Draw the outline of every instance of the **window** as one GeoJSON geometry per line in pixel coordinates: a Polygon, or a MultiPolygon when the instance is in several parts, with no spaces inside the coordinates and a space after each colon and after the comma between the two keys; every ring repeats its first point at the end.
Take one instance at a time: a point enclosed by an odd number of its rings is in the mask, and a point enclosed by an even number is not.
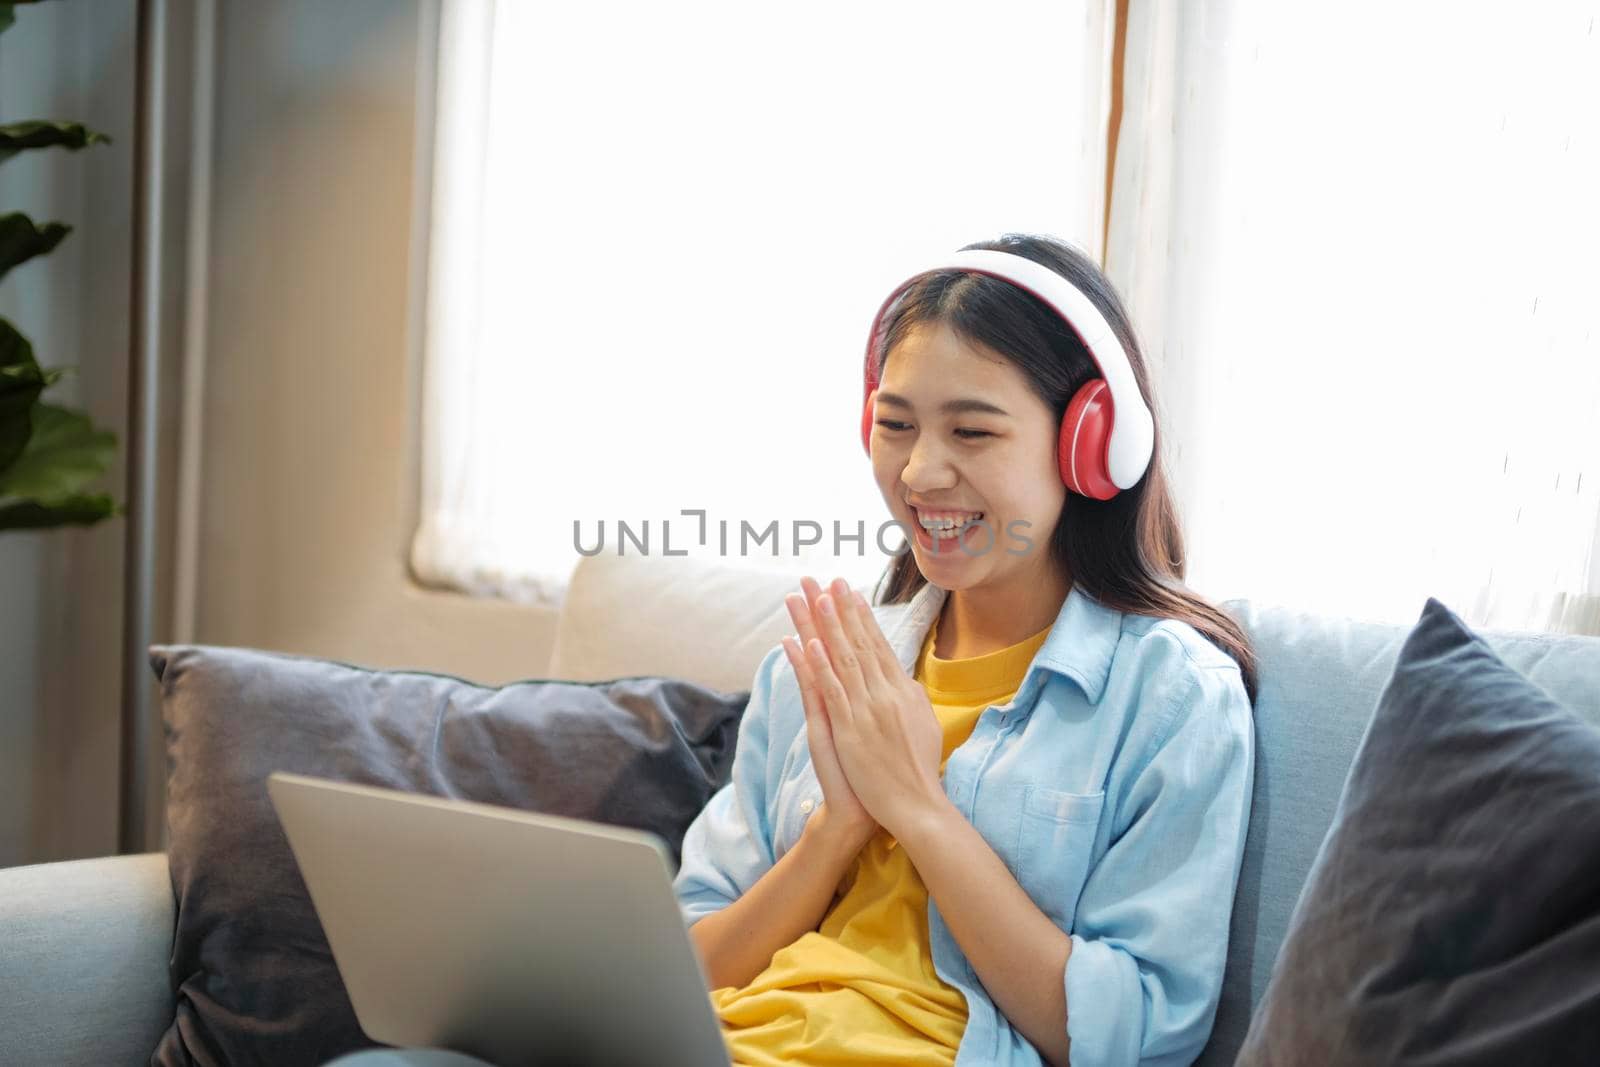
{"type": "Polygon", "coordinates": [[[1016,3],[981,9],[954,2],[821,3],[797,7],[735,3],[545,5],[458,0],[443,6],[425,381],[423,507],[412,563],[424,580],[530,601],[556,601],[583,545],[593,547],[603,519],[611,551],[637,549],[616,536],[619,519],[638,534],[648,519],[652,553],[669,525],[673,551],[720,555],[719,521],[731,532],[780,523],[779,559],[770,541],[729,562],[872,580],[888,563],[873,534],[890,519],[859,443],[860,367],[871,319],[883,297],[926,258],[1011,229],[1045,230],[1096,252],[1103,221],[1108,23],[1101,4],[1016,3]],[[825,541],[795,557],[792,530],[805,519],[820,524],[825,541]],[[866,530],[864,555],[851,543],[833,553],[833,522],[846,534],[866,530]],[[698,521],[682,511],[704,509],[709,543],[697,545],[698,521]]]}
{"type": "Polygon", "coordinates": [[[1599,291],[1600,49],[1595,0],[1522,8],[1515,19],[1444,2],[1307,8],[1250,0],[1124,6],[1125,34],[1110,3],[830,3],[798,9],[727,3],[582,7],[458,0],[444,6],[432,228],[422,517],[412,561],[425,580],[517,599],[556,601],[582,546],[634,551],[646,525],[649,550],[721,555],[719,522],[731,532],[733,563],[871,580],[887,561],[872,535],[889,517],[859,446],[860,363],[867,327],[883,296],[925,258],[1007,230],[1049,231],[1099,256],[1131,307],[1151,362],[1197,590],[1388,622],[1411,622],[1432,594],[1477,626],[1600,632],[1600,330],[1592,294],[1599,291]],[[780,535],[738,555],[740,523],[780,535]],[[796,523],[816,522],[823,542],[795,553],[796,523]],[[867,537],[834,553],[832,524],[867,537]],[[1113,128],[1113,71],[1122,102],[1113,128]]]}
{"type": "Polygon", "coordinates": [[[1125,100],[1112,201],[1107,270],[1131,303],[1158,371],[1195,586],[1212,597],[1243,596],[1354,617],[1410,623],[1433,594],[1474,625],[1600,633],[1600,303],[1600,200],[1600,42],[1594,1],[1503,9],[1468,5],[1355,3],[1332,8],[1224,0],[1200,5],[1138,5],[1129,18],[1125,100]]]}

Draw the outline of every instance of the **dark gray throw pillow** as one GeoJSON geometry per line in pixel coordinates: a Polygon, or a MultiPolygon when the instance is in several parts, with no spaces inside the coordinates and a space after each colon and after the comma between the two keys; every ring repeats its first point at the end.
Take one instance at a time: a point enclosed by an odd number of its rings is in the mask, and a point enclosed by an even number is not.
{"type": "Polygon", "coordinates": [[[1431,597],[1408,637],[1358,748],[1333,819],[1297,903],[1262,1002],[1258,1005],[1236,1065],[1428,1065],[1432,1067],[1593,1064],[1600,1055],[1600,733],[1507,665],[1445,605],[1431,597]]]}
{"type": "Polygon", "coordinates": [[[168,765],[169,864],[177,903],[176,931],[170,966],[176,1014],[151,1061],[163,1067],[197,1064],[213,1067],[321,1065],[341,1054],[375,1044],[362,1034],[264,785],[269,772],[281,770],[593,820],[652,831],[664,839],[678,861],[684,832],[714,791],[728,781],[738,725],[750,694],[720,692],[680,680],[644,676],[590,684],[535,679],[492,689],[435,673],[372,670],[310,658],[217,646],[152,646],[149,659],[161,685],[168,765]]]}

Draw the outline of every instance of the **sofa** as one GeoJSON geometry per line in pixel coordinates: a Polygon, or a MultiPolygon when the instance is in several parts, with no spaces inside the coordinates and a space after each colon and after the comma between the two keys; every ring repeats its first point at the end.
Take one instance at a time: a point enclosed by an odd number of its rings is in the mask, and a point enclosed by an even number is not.
{"type": "MultiPolygon", "coordinates": [[[[1328,617],[1243,599],[1222,604],[1248,630],[1259,656],[1260,692],[1256,703],[1257,759],[1252,816],[1233,912],[1224,987],[1210,1042],[1199,1062],[1207,1067],[1232,1063],[1270,976],[1294,906],[1333,817],[1351,761],[1409,627],[1328,617]]],[[[0,869],[0,1065],[143,1065],[174,1015],[168,965],[174,930],[174,901],[164,853],[153,853],[0,869]]],[[[544,677],[581,680],[665,674],[732,691],[747,689],[762,656],[790,629],[781,597],[799,584],[793,576],[694,558],[603,555],[581,560],[562,604],[554,653],[544,677]]],[[[1480,635],[1503,660],[1580,716],[1600,725],[1600,638],[1487,631],[1480,635]]]]}

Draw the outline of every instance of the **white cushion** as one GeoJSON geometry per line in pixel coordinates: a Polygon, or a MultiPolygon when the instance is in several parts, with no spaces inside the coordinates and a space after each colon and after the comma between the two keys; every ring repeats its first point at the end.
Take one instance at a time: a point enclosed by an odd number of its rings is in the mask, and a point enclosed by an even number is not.
{"type": "MultiPolygon", "coordinates": [[[[800,590],[798,575],[729,564],[718,560],[688,556],[624,555],[608,550],[579,560],[563,600],[549,672],[554,679],[593,681],[648,674],[681,678],[726,691],[750,689],[762,658],[794,629],[783,601],[787,593],[800,590]]],[[[825,584],[834,576],[825,572],[812,575],[825,584]]],[[[870,584],[858,588],[869,596],[870,584]]]]}

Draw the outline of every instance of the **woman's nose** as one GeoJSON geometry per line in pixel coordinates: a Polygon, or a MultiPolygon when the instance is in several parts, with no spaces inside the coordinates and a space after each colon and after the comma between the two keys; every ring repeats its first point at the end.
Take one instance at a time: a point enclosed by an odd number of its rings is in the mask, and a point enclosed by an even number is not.
{"type": "Polygon", "coordinates": [[[920,494],[932,490],[948,488],[954,484],[956,474],[936,443],[931,443],[928,435],[921,435],[914,445],[902,474],[902,480],[912,491],[920,494]]]}

